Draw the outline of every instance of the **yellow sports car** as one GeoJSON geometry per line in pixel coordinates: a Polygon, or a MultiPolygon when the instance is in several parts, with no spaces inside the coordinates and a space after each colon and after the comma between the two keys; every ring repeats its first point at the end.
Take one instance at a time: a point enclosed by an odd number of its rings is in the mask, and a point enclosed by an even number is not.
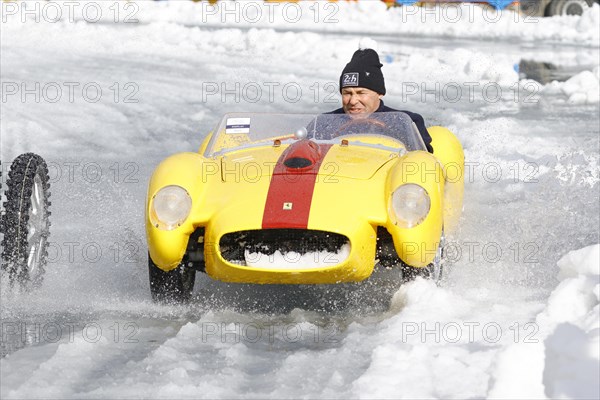
{"type": "Polygon", "coordinates": [[[146,225],[150,286],[153,300],[181,302],[191,297],[196,271],[204,271],[212,278],[228,282],[268,284],[328,284],[363,280],[369,277],[377,263],[438,279],[441,275],[444,235],[455,227],[462,208],[464,157],[460,141],[448,130],[441,127],[429,127],[434,153],[428,153],[416,127],[408,115],[398,112],[372,114],[365,118],[353,118],[344,114],[267,114],[237,113],[225,115],[214,131],[207,136],[198,152],[176,154],[163,161],[155,170],[150,180],[146,205],[146,225]]]}

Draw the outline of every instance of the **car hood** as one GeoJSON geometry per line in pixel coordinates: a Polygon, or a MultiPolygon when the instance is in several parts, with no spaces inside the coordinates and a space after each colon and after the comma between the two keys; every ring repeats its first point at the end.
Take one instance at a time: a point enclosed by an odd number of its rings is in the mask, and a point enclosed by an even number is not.
{"type": "Polygon", "coordinates": [[[379,148],[356,145],[320,144],[307,140],[298,142],[290,146],[275,146],[250,149],[229,153],[221,157],[220,161],[223,181],[229,181],[235,177],[239,178],[250,179],[274,175],[286,175],[307,174],[323,176],[325,180],[338,177],[362,180],[368,180],[381,168],[387,163],[399,156],[398,152],[379,148]]]}

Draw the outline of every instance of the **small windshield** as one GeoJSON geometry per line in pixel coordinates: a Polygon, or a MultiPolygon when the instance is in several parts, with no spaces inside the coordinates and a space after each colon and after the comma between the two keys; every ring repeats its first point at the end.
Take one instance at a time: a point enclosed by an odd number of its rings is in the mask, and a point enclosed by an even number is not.
{"type": "Polygon", "coordinates": [[[407,114],[399,112],[388,112],[386,113],[375,113],[366,118],[352,118],[346,114],[276,114],[254,113],[231,113],[224,116],[213,133],[205,155],[210,157],[251,147],[270,145],[277,139],[283,144],[289,144],[302,138],[307,138],[317,142],[340,143],[343,138],[364,146],[388,148],[403,148],[407,151],[427,150],[418,131],[412,120],[407,114]]]}

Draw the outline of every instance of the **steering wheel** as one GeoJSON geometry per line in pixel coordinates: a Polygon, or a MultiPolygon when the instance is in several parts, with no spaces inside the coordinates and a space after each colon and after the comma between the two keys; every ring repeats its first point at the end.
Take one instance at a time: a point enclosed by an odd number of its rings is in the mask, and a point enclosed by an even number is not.
{"type": "Polygon", "coordinates": [[[383,122],[379,120],[372,118],[357,118],[349,121],[344,124],[339,128],[332,134],[332,139],[339,136],[343,136],[347,135],[342,132],[354,126],[366,125],[364,126],[372,125],[381,128],[387,128],[387,125],[383,122]]]}

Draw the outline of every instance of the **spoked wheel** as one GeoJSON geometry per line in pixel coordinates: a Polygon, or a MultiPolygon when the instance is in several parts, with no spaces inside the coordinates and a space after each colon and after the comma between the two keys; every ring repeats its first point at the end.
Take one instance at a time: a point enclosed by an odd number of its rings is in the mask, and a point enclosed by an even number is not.
{"type": "Polygon", "coordinates": [[[8,176],[5,209],[3,220],[4,235],[2,257],[2,271],[7,274],[11,287],[17,284],[22,288],[27,290],[42,284],[47,256],[48,239],[50,226],[49,178],[47,165],[41,157],[32,153],[26,153],[16,158],[12,164],[8,176]]]}
{"type": "Polygon", "coordinates": [[[187,303],[190,299],[193,291],[195,279],[196,270],[188,266],[187,263],[182,262],[178,267],[170,271],[166,272],[161,269],[154,263],[148,254],[148,267],[149,273],[150,289],[153,301],[158,303],[177,304],[187,303]]]}

